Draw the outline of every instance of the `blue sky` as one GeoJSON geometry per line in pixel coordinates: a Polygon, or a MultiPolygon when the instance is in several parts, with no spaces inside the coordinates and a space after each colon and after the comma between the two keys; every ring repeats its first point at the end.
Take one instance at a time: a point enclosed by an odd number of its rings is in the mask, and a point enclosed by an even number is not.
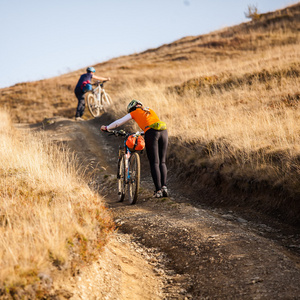
{"type": "Polygon", "coordinates": [[[276,10],[298,2],[291,0],[159,0],[91,0],[87,1],[71,0],[0,0],[0,35],[1,39],[0,56],[0,89],[21,82],[38,80],[56,76],[88,66],[105,61],[114,57],[136,53],[165,44],[186,36],[205,34],[218,29],[248,21],[244,15],[249,5],[255,5],[261,13],[276,10]]]}

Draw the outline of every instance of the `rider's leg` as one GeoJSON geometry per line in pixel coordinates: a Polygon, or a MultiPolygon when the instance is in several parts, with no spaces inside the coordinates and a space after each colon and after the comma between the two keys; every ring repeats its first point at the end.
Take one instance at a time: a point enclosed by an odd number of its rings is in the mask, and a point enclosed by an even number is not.
{"type": "Polygon", "coordinates": [[[165,131],[160,131],[160,137],[158,142],[159,150],[159,157],[160,163],[159,168],[160,166],[161,182],[161,186],[164,187],[162,186],[166,187],[167,185],[167,171],[166,160],[167,156],[168,138],[168,134],[167,130],[163,130],[165,131]]]}
{"type": "Polygon", "coordinates": [[[147,156],[149,161],[151,172],[152,177],[156,190],[156,191],[160,191],[162,187],[161,184],[161,177],[159,163],[159,150],[158,146],[159,132],[153,129],[150,129],[146,131],[145,136],[145,141],[147,156]]]}
{"type": "Polygon", "coordinates": [[[78,100],[78,103],[76,111],[75,117],[82,117],[83,114],[85,109],[85,100],[84,93],[80,90],[82,89],[75,89],[75,94],[78,100]]]}

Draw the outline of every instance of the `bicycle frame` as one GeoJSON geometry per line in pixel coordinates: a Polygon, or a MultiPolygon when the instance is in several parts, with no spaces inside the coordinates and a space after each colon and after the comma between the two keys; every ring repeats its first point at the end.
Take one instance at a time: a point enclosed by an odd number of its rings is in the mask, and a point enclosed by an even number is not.
{"type": "Polygon", "coordinates": [[[125,160],[125,169],[126,175],[125,180],[125,184],[129,184],[128,183],[130,180],[130,173],[129,164],[129,160],[131,156],[131,152],[129,148],[127,147],[126,142],[126,137],[124,140],[124,146],[119,146],[119,160],[124,154],[125,160]]]}
{"type": "Polygon", "coordinates": [[[103,93],[105,94],[104,86],[104,82],[97,81],[95,84],[97,85],[92,91],[92,92],[96,97],[97,101],[99,102],[98,104],[100,107],[101,94],[103,93]]]}
{"type": "MultiPolygon", "coordinates": [[[[128,199],[130,204],[135,204],[137,200],[139,187],[140,183],[140,159],[138,151],[131,151],[129,147],[128,147],[126,143],[127,139],[132,133],[127,133],[122,130],[120,131],[108,131],[112,134],[116,136],[122,136],[124,139],[123,145],[119,146],[118,159],[118,171],[117,175],[118,187],[118,199],[120,202],[124,200],[126,187],[127,185],[128,193],[128,199]]],[[[140,134],[137,131],[136,135],[140,134]]]]}
{"type": "Polygon", "coordinates": [[[95,83],[91,85],[96,86],[96,87],[92,89],[90,93],[87,93],[86,98],[87,105],[92,116],[94,117],[98,117],[101,113],[105,112],[107,108],[111,105],[112,102],[110,96],[106,92],[104,88],[104,84],[106,81],[100,82],[102,81],[98,81],[95,83]]]}

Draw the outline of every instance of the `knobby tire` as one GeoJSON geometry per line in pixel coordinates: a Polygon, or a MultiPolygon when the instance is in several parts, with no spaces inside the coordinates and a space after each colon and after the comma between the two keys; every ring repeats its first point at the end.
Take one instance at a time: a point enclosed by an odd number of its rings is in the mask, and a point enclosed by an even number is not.
{"type": "Polygon", "coordinates": [[[86,95],[86,99],[88,107],[88,108],[90,112],[93,117],[96,117],[100,115],[100,108],[98,104],[98,100],[97,100],[95,95],[93,93],[89,93],[86,95]]]}
{"type": "Polygon", "coordinates": [[[134,204],[137,202],[138,194],[140,183],[140,159],[139,154],[136,152],[131,155],[129,162],[130,178],[130,179],[128,183],[128,198],[129,204],[134,204]]]}
{"type": "Polygon", "coordinates": [[[119,159],[118,162],[118,172],[117,176],[118,188],[118,201],[121,202],[124,200],[125,194],[125,159],[123,154],[119,159]]]}
{"type": "Polygon", "coordinates": [[[111,96],[110,98],[109,94],[105,93],[102,93],[101,98],[102,110],[103,112],[107,111],[107,109],[112,103],[111,96]]]}

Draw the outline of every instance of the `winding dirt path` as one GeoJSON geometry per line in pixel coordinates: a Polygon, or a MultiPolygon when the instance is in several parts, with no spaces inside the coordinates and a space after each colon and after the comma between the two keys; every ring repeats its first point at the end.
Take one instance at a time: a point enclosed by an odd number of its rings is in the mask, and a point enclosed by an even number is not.
{"type": "MultiPolygon", "coordinates": [[[[42,125],[34,125],[32,129],[43,129],[51,139],[67,145],[88,168],[88,172],[94,170],[89,185],[100,192],[105,198],[119,228],[118,232],[109,244],[97,263],[88,267],[77,276],[66,280],[57,280],[57,286],[72,292],[72,299],[287,299],[300,299],[300,262],[299,249],[300,231],[275,222],[271,226],[267,219],[253,219],[250,214],[241,216],[232,211],[208,208],[200,205],[202,197],[210,197],[210,193],[185,197],[170,169],[170,185],[172,194],[170,198],[156,199],[151,198],[153,185],[147,163],[143,164],[142,171],[141,193],[137,204],[133,206],[116,202],[116,169],[118,141],[115,137],[110,137],[99,132],[99,127],[108,121],[103,118],[78,123],[70,119],[56,118],[42,125]]],[[[145,152],[141,157],[146,163],[145,152]]]]}

